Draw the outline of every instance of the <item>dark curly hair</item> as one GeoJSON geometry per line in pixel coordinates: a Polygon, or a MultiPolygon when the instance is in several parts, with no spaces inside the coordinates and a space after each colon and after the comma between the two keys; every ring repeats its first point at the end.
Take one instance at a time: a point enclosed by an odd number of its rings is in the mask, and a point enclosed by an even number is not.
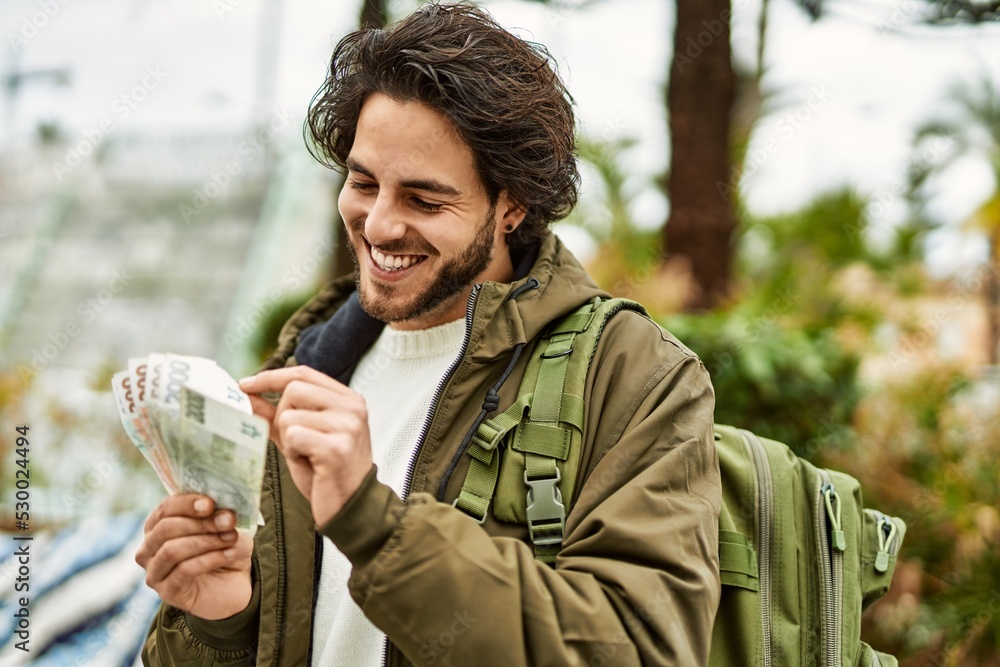
{"type": "Polygon", "coordinates": [[[512,248],[524,247],[543,235],[549,223],[566,216],[577,202],[579,179],[576,162],[572,99],[555,70],[552,57],[544,46],[522,40],[505,30],[483,10],[473,6],[435,3],[423,6],[403,20],[385,29],[363,29],[345,36],[334,49],[327,80],[312,99],[303,131],[311,154],[328,167],[342,169],[353,144],[361,108],[368,95],[379,92],[401,102],[418,101],[449,118],[472,151],[477,171],[492,205],[504,190],[512,201],[525,207],[526,218],[508,238],[512,248]]]}

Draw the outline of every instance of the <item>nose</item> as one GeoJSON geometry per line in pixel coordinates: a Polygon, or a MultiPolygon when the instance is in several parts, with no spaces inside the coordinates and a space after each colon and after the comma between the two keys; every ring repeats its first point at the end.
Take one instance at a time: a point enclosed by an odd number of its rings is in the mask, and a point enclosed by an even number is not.
{"type": "Polygon", "coordinates": [[[403,238],[407,227],[403,216],[395,205],[393,197],[383,189],[377,195],[366,217],[364,227],[366,237],[371,245],[377,246],[387,242],[403,238]]]}

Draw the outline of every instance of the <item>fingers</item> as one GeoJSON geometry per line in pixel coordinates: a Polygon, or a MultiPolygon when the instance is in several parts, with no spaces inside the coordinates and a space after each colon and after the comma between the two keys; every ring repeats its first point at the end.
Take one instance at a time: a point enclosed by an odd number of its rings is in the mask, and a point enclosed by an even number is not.
{"type": "Polygon", "coordinates": [[[231,511],[223,510],[206,517],[196,518],[181,516],[167,516],[158,521],[147,530],[144,540],[136,554],[136,562],[145,568],[150,561],[159,554],[166,544],[176,539],[183,538],[205,536],[216,539],[220,534],[234,533],[235,516],[231,511]]]}
{"type": "Polygon", "coordinates": [[[248,393],[258,394],[266,392],[284,392],[290,383],[297,381],[323,388],[339,393],[344,393],[350,391],[346,386],[321,372],[306,366],[299,365],[291,367],[261,372],[256,375],[241,379],[239,383],[242,390],[248,393]]]}
{"type": "MultiPolygon", "coordinates": [[[[203,617],[223,618],[232,614],[232,609],[218,616],[206,612],[223,601],[219,599],[225,595],[213,595],[210,587],[195,585],[200,578],[228,573],[249,572],[254,540],[247,533],[241,533],[236,540],[228,544],[225,548],[201,550],[202,545],[198,544],[191,538],[187,540],[174,540],[182,543],[170,546],[172,553],[165,554],[173,557],[154,561],[147,570],[146,584],[155,590],[164,601],[184,609],[194,609],[196,604],[201,608],[203,617]],[[213,599],[198,600],[207,593],[213,599]]],[[[226,595],[233,591],[232,584],[228,582],[224,588],[226,595]]],[[[245,582],[249,590],[249,576],[245,582]]],[[[236,604],[236,611],[242,606],[236,604]]]]}
{"type": "Polygon", "coordinates": [[[274,422],[275,427],[283,433],[292,427],[302,427],[322,433],[335,433],[354,429],[358,426],[356,418],[353,414],[289,408],[281,411],[274,422]]]}
{"type": "Polygon", "coordinates": [[[246,536],[245,542],[242,535],[241,540],[224,550],[211,550],[179,562],[163,578],[151,583],[147,573],[147,585],[157,591],[164,600],[183,596],[191,587],[191,582],[206,574],[218,571],[225,568],[235,568],[248,565],[252,549],[253,540],[246,536]]]}
{"type": "Polygon", "coordinates": [[[164,518],[172,516],[183,516],[195,518],[209,516],[214,508],[214,501],[209,497],[198,494],[180,494],[167,497],[156,506],[147,519],[144,526],[144,532],[149,533],[152,528],[164,518]]]}
{"type": "Polygon", "coordinates": [[[270,402],[254,394],[250,394],[249,396],[254,414],[259,416],[269,421],[273,421],[276,409],[270,402]]]}
{"type": "Polygon", "coordinates": [[[237,541],[238,535],[235,530],[224,533],[190,536],[171,539],[160,547],[153,557],[146,561],[145,565],[147,585],[154,589],[180,565],[189,560],[198,558],[208,553],[227,550],[234,547],[237,541]]]}
{"type": "Polygon", "coordinates": [[[313,468],[321,464],[331,453],[331,443],[344,439],[338,435],[318,431],[307,427],[295,424],[284,431],[282,438],[283,452],[287,458],[302,458],[309,459],[313,468]]]}

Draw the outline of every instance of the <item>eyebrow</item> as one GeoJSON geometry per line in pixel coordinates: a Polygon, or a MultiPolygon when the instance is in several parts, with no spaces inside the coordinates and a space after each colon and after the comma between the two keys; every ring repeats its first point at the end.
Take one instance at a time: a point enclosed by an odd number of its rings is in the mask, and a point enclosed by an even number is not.
{"type": "MultiPolygon", "coordinates": [[[[412,179],[401,182],[401,186],[405,188],[420,190],[448,196],[461,196],[463,193],[460,189],[433,179],[412,179]]],[[[349,157],[346,161],[346,165],[350,171],[354,171],[374,180],[377,180],[371,170],[363,166],[355,159],[349,157]]]]}

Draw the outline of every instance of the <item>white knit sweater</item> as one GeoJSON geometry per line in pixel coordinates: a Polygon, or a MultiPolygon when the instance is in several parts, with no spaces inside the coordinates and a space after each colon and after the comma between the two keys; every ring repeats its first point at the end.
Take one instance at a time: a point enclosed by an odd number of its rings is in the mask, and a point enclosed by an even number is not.
{"type": "MultiPolygon", "coordinates": [[[[458,354],[465,333],[465,320],[459,320],[425,330],[399,331],[387,326],[376,342],[361,359],[350,381],[350,387],[362,395],[366,401],[374,462],[378,467],[378,479],[401,495],[408,465],[438,384],[458,354]]],[[[380,667],[384,634],[367,619],[348,593],[347,582],[351,570],[350,563],[328,538],[323,538],[322,560],[312,637],[313,665],[328,667],[380,667]]]]}

